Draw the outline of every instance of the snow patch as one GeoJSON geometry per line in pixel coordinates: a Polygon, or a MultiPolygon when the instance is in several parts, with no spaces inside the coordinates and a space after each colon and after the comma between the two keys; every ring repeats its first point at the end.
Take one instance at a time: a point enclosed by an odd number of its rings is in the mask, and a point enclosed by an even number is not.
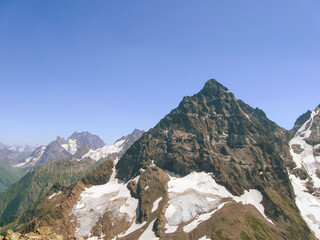
{"type": "Polygon", "coordinates": [[[169,199],[168,203],[169,205],[166,211],[165,216],[169,225],[174,226],[178,226],[183,222],[187,222],[194,218],[199,214],[208,212],[218,206],[222,198],[225,198],[233,196],[222,186],[217,184],[213,178],[211,174],[202,172],[200,173],[193,172],[188,175],[182,178],[178,177],[171,177],[169,174],[170,180],[168,183],[168,191],[169,199]]]}
{"type": "Polygon", "coordinates": [[[54,193],[47,198],[50,199],[51,199],[57,195],[61,194],[61,191],[57,192],[59,193],[54,193]]]}
{"type": "Polygon", "coordinates": [[[13,167],[17,168],[26,167],[34,166],[40,159],[42,156],[46,148],[46,146],[42,146],[40,150],[38,152],[36,157],[29,157],[24,160],[24,162],[14,165],[13,167]]]}
{"type": "Polygon", "coordinates": [[[130,227],[123,233],[120,234],[116,237],[120,237],[120,238],[128,235],[136,231],[137,230],[142,228],[147,222],[145,220],[143,223],[139,224],[134,221],[130,227]]]}
{"type": "Polygon", "coordinates": [[[166,229],[165,233],[173,233],[177,230],[179,226],[172,226],[167,223],[166,223],[165,227],[166,229]]]}
{"type": "Polygon", "coordinates": [[[211,238],[207,238],[207,236],[202,236],[204,237],[199,238],[199,240],[211,240],[211,238]]]}
{"type": "Polygon", "coordinates": [[[295,177],[293,174],[289,174],[289,177],[293,186],[296,197],[295,201],[300,211],[302,216],[309,226],[314,233],[317,238],[320,239],[320,199],[313,195],[308,193],[304,183],[307,181],[299,180],[301,179],[295,177]]]}
{"type": "Polygon", "coordinates": [[[177,230],[169,227],[178,226],[184,222],[188,222],[194,219],[196,219],[183,228],[186,231],[191,231],[195,228],[202,222],[210,218],[214,212],[223,207],[226,202],[222,203],[222,200],[229,198],[244,204],[253,204],[265,219],[272,223],[272,221],[266,217],[262,203],[261,205],[262,195],[258,190],[252,189],[248,192],[247,191],[240,197],[233,196],[224,186],[217,184],[213,177],[213,175],[209,173],[200,172],[193,172],[184,177],[178,177],[171,173],[169,175],[170,179],[168,183],[168,194],[169,198],[168,203],[168,207],[166,210],[165,215],[167,222],[166,229],[167,227],[166,233],[177,230]]]}
{"type": "Polygon", "coordinates": [[[155,220],[153,220],[149,225],[147,228],[139,238],[138,240],[157,240],[159,239],[152,230],[155,220]]]}
{"type": "Polygon", "coordinates": [[[153,207],[151,211],[152,212],[156,211],[158,208],[159,203],[162,199],[162,197],[161,197],[156,200],[155,201],[153,204],[153,207]]]}
{"type": "Polygon", "coordinates": [[[123,150],[124,146],[126,140],[124,139],[116,142],[115,144],[96,149],[97,150],[90,149],[88,153],[85,154],[82,158],[82,159],[88,157],[96,161],[101,160],[99,159],[108,157],[108,155],[116,153],[120,153],[123,150]]]}
{"type": "Polygon", "coordinates": [[[202,222],[207,220],[211,218],[214,213],[220,209],[227,203],[229,203],[230,202],[225,202],[221,204],[216,209],[208,213],[202,214],[200,215],[194,220],[185,226],[183,227],[183,231],[188,233],[197,228],[198,225],[202,222]]]}
{"type": "Polygon", "coordinates": [[[263,197],[261,193],[257,190],[253,189],[248,190],[250,191],[245,190],[244,194],[239,197],[235,197],[234,195],[233,199],[237,202],[242,202],[242,204],[251,204],[255,206],[256,208],[265,219],[271,223],[274,224],[270,219],[268,219],[264,212],[264,208],[262,204],[261,203],[263,199],[263,197]]]}
{"type": "Polygon", "coordinates": [[[68,143],[64,144],[61,144],[61,148],[62,147],[67,151],[73,155],[74,155],[78,148],[77,144],[77,140],[75,139],[68,139],[68,143]]]}
{"type": "Polygon", "coordinates": [[[74,236],[91,236],[92,229],[96,223],[103,215],[107,211],[111,211],[113,214],[113,218],[125,218],[127,222],[133,222],[136,217],[136,210],[138,206],[138,200],[130,196],[130,192],[127,187],[127,184],[115,178],[116,173],[115,166],[118,160],[117,158],[114,162],[113,172],[110,179],[108,183],[101,185],[93,186],[85,189],[81,194],[76,205],[72,210],[72,213],[76,216],[78,225],[74,236]]]}

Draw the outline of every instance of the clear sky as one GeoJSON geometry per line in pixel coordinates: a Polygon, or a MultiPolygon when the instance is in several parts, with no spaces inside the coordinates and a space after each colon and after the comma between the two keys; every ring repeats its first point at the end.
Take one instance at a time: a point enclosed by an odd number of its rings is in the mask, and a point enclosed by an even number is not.
{"type": "Polygon", "coordinates": [[[137,128],[147,130],[152,127],[171,110],[176,107],[185,95],[192,95],[200,90],[208,79],[215,78],[233,92],[237,98],[241,99],[253,107],[258,107],[264,110],[269,118],[289,130],[297,117],[309,109],[315,108],[320,102],[320,0],[294,0],[246,0],[196,1],[158,0],[135,1],[129,0],[100,1],[24,0],[0,0],[0,142],[8,144],[47,144],[57,136],[67,137],[75,131],[88,131],[98,135],[108,144],[137,128]]]}

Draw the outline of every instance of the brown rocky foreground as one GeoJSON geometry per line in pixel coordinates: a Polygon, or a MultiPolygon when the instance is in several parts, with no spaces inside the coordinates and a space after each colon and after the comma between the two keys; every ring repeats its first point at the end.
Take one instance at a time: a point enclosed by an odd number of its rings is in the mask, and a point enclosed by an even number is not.
{"type": "Polygon", "coordinates": [[[80,237],[73,238],[75,237],[73,237],[65,238],[61,235],[54,234],[52,231],[52,228],[47,226],[48,227],[42,227],[37,229],[35,233],[34,232],[30,232],[26,234],[16,233],[18,232],[13,232],[12,230],[8,230],[5,234],[5,236],[1,236],[0,234],[0,240],[27,240],[32,239],[37,240],[35,239],[48,240],[84,240],[84,238],[80,237]]]}

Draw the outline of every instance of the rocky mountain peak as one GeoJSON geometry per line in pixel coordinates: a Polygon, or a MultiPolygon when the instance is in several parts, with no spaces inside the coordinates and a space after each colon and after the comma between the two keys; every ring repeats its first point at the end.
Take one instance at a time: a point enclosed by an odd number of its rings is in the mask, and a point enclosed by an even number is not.
{"type": "Polygon", "coordinates": [[[105,145],[104,141],[97,136],[88,132],[87,131],[78,133],[76,130],[68,139],[69,140],[76,140],[76,143],[78,147],[80,147],[85,144],[87,144],[90,148],[95,150],[95,149],[103,147],[105,145]]]}
{"type": "Polygon", "coordinates": [[[204,86],[202,90],[203,91],[221,91],[228,92],[229,90],[215,79],[211,79],[207,81],[204,86]]]}
{"type": "Polygon", "coordinates": [[[58,135],[54,141],[55,142],[57,142],[55,143],[62,145],[60,144],[65,144],[68,142],[63,138],[62,138],[59,136],[58,135]]]}
{"type": "Polygon", "coordinates": [[[165,116],[159,123],[140,138],[124,155],[120,160],[117,166],[118,173],[120,178],[127,180],[137,175],[139,170],[152,162],[163,169],[174,172],[182,176],[186,175],[193,171],[199,171],[213,172],[219,182],[228,187],[234,194],[241,194],[245,188],[249,188],[249,180],[244,180],[249,176],[247,171],[251,171],[255,169],[264,169],[275,160],[267,154],[277,154],[280,159],[281,146],[275,142],[285,141],[284,130],[266,117],[262,110],[254,109],[235,97],[228,89],[213,79],[208,81],[200,92],[190,97],[185,97],[178,107],[165,116]],[[228,176],[231,170],[230,166],[235,166],[231,173],[236,177],[232,180],[228,176]],[[265,152],[265,157],[258,157],[256,152],[265,152]]]}

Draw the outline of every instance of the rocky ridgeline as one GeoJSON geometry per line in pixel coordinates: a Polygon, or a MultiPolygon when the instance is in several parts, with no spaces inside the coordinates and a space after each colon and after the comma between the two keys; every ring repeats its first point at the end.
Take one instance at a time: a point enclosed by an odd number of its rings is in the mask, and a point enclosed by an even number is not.
{"type": "Polygon", "coordinates": [[[48,240],[84,240],[84,238],[80,237],[72,237],[64,238],[63,236],[59,235],[53,233],[52,228],[47,226],[48,227],[42,227],[37,229],[35,234],[33,231],[26,234],[16,233],[18,232],[13,232],[12,230],[8,230],[5,234],[5,236],[1,236],[0,234],[0,240],[25,240],[32,239],[37,240],[35,239],[48,240]]]}

